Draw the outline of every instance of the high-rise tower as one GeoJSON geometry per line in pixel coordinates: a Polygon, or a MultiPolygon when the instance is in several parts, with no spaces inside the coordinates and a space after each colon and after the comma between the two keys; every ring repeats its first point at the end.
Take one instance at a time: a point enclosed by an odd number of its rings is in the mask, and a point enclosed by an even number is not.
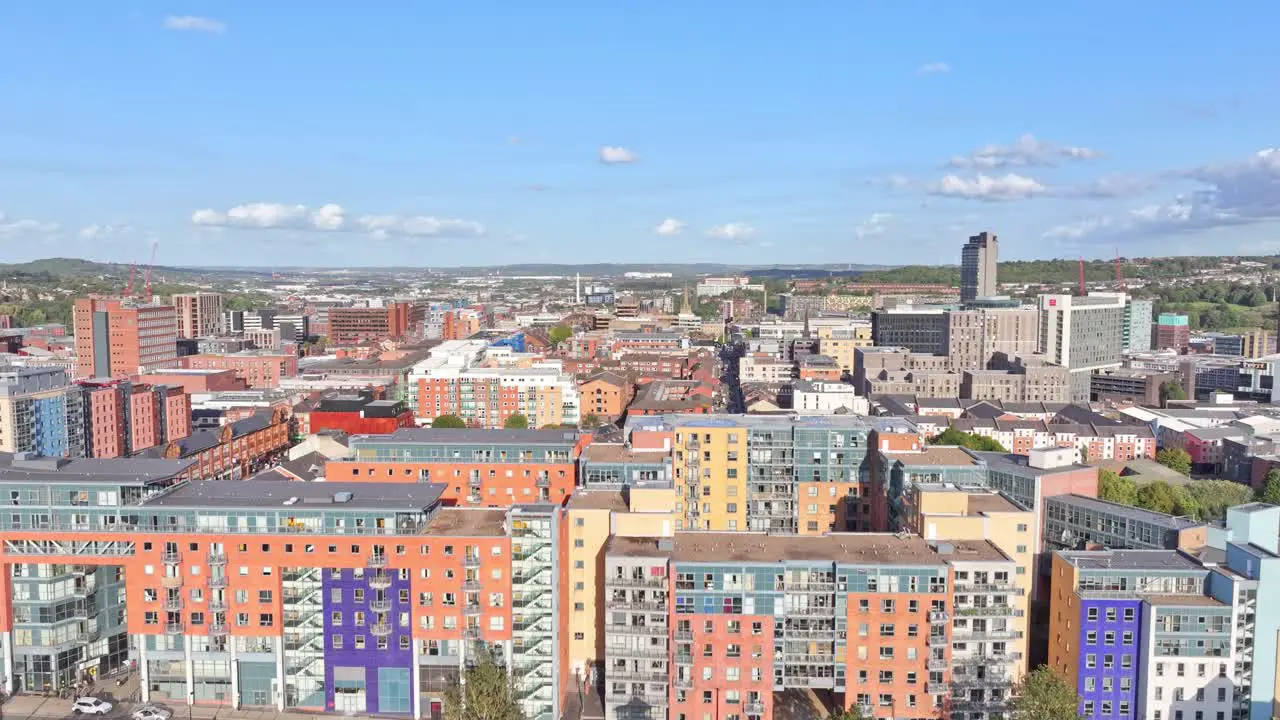
{"type": "Polygon", "coordinates": [[[962,303],[971,302],[976,298],[997,295],[997,279],[998,245],[997,235],[989,232],[983,232],[971,237],[962,249],[960,298],[962,303]]]}

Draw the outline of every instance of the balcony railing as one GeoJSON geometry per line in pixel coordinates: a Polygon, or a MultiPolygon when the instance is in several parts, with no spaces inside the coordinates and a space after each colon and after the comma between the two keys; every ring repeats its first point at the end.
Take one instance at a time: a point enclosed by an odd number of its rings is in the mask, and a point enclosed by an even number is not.
{"type": "Polygon", "coordinates": [[[226,565],[227,561],[227,555],[224,551],[210,550],[207,555],[207,561],[210,566],[219,566],[226,565]]]}
{"type": "Polygon", "coordinates": [[[479,568],[481,564],[481,558],[477,555],[465,555],[463,559],[463,567],[471,569],[479,568]]]}
{"type": "Polygon", "coordinates": [[[390,611],[392,606],[391,600],[387,598],[376,598],[369,601],[370,610],[376,613],[385,613],[390,611]]]}
{"type": "Polygon", "coordinates": [[[385,553],[372,553],[367,560],[367,567],[377,569],[385,568],[388,567],[389,561],[389,556],[385,553]]]}
{"type": "Polygon", "coordinates": [[[165,634],[174,635],[182,634],[184,630],[183,622],[169,622],[165,624],[164,628],[165,634]]]}
{"type": "Polygon", "coordinates": [[[182,563],[182,554],[177,551],[165,551],[162,555],[162,563],[168,565],[176,565],[182,563]]]}
{"type": "Polygon", "coordinates": [[[213,637],[227,637],[229,630],[227,623],[214,623],[209,626],[209,635],[213,637]]]}
{"type": "Polygon", "coordinates": [[[225,589],[228,585],[229,580],[227,575],[211,575],[208,579],[208,587],[211,589],[225,589]]]}
{"type": "Polygon", "coordinates": [[[168,597],[164,599],[163,608],[164,610],[174,612],[183,610],[183,601],[181,597],[168,597]]]}
{"type": "Polygon", "coordinates": [[[621,577],[615,576],[606,579],[606,586],[646,588],[655,588],[662,589],[668,587],[668,579],[665,577],[654,577],[638,578],[630,576],[621,577]]]}
{"type": "Polygon", "coordinates": [[[224,612],[228,610],[228,605],[225,600],[211,599],[208,604],[209,610],[212,612],[224,612]]]}
{"type": "Polygon", "coordinates": [[[384,621],[380,621],[373,624],[370,628],[371,634],[377,637],[386,637],[390,635],[392,631],[391,625],[384,621]]]}
{"type": "Polygon", "coordinates": [[[180,575],[166,575],[161,578],[161,583],[162,587],[170,589],[182,587],[183,583],[183,577],[180,575]]]}
{"type": "Polygon", "coordinates": [[[377,571],[368,578],[368,584],[370,588],[387,590],[392,584],[390,575],[381,571],[377,571]]]}

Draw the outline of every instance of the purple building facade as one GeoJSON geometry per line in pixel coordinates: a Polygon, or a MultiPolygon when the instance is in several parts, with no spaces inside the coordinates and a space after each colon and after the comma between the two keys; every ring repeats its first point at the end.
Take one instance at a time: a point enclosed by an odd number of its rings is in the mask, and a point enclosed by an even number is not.
{"type": "Polygon", "coordinates": [[[417,689],[413,687],[411,607],[410,579],[397,570],[368,568],[363,570],[326,570],[323,577],[325,648],[325,709],[341,712],[409,714],[413,712],[412,698],[417,689]]]}
{"type": "Polygon", "coordinates": [[[1135,720],[1141,663],[1142,602],[1136,599],[1084,599],[1081,605],[1078,644],[1080,649],[1077,692],[1081,701],[1081,716],[1093,720],[1135,720]]]}

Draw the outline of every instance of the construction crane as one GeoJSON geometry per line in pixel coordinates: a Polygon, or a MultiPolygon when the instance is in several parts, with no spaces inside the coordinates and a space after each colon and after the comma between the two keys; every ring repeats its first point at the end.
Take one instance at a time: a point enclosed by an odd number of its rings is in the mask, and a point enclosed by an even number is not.
{"type": "Polygon", "coordinates": [[[1121,291],[1125,290],[1125,286],[1122,271],[1122,265],[1121,258],[1116,247],[1115,269],[1116,273],[1116,279],[1118,287],[1121,291]]]}
{"type": "Polygon", "coordinates": [[[136,262],[132,262],[130,268],[128,282],[124,291],[124,298],[128,298],[132,297],[136,271],[136,262]]]}
{"type": "Polygon", "coordinates": [[[152,286],[151,281],[158,244],[158,240],[153,240],[152,245],[150,259],[145,275],[145,299],[147,304],[150,304],[152,300],[152,286]]]}

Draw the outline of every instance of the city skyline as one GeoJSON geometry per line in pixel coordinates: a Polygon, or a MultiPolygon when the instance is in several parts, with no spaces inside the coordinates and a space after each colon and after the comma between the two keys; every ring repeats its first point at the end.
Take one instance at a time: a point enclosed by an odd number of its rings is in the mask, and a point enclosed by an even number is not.
{"type": "Polygon", "coordinates": [[[1154,22],[1142,8],[1036,8],[932,9],[925,23],[913,9],[822,6],[780,9],[762,4],[650,5],[642,9],[465,7],[427,10],[405,4],[371,11],[302,15],[285,8],[232,3],[87,7],[70,16],[37,6],[0,8],[0,60],[23,70],[10,85],[0,131],[0,263],[66,256],[113,262],[145,261],[153,238],[161,241],[160,265],[449,266],[533,262],[641,262],[956,264],[956,245],[984,229],[1000,234],[1003,259],[1228,253],[1263,254],[1278,250],[1271,231],[1280,213],[1269,196],[1280,181],[1280,156],[1267,129],[1277,101],[1257,91],[1276,52],[1266,31],[1280,11],[1258,2],[1185,10],[1154,22]],[[1185,53],[1191,47],[1215,47],[1213,55],[1185,53]]]}

